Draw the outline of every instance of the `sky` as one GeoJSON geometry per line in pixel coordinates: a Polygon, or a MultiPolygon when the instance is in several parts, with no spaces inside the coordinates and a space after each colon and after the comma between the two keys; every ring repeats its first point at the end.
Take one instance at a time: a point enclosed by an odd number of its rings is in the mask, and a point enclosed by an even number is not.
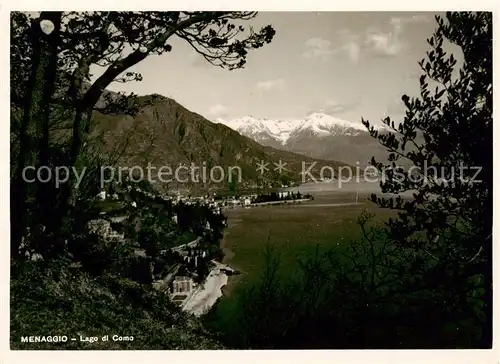
{"type": "Polygon", "coordinates": [[[420,62],[429,48],[426,39],[431,36],[436,26],[435,13],[353,12],[263,12],[247,23],[257,28],[271,23],[276,31],[273,41],[261,48],[249,52],[245,68],[231,71],[210,65],[183,40],[177,39],[172,40],[173,51],[159,56],[150,56],[129,70],[142,73],[143,81],[124,84],[112,84],[110,90],[133,92],[140,95],[156,93],[172,98],[190,110],[200,114],[211,120],[218,118],[230,119],[250,115],[256,117],[301,119],[312,112],[325,112],[345,120],[359,121],[362,117],[376,123],[387,115],[400,119],[405,110],[400,100],[403,94],[414,95],[419,89],[420,62]]]}

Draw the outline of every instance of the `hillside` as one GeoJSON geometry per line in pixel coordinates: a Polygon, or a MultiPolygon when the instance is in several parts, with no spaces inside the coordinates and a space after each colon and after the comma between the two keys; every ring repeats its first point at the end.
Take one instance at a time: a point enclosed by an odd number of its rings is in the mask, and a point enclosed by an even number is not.
{"type": "MultiPolygon", "coordinates": [[[[241,168],[241,188],[263,185],[281,186],[281,184],[300,183],[302,178],[301,174],[303,162],[306,170],[313,162],[317,162],[313,170],[317,173],[321,167],[326,165],[336,169],[346,163],[335,161],[317,160],[301,155],[262,145],[222,124],[214,124],[200,115],[188,110],[174,100],[158,95],[140,97],[140,111],[134,118],[123,115],[103,115],[95,112],[95,133],[103,133],[106,151],[112,151],[127,137],[128,145],[118,164],[127,167],[140,166],[145,169],[149,163],[156,168],[169,166],[173,171],[181,165],[186,166],[178,171],[183,180],[189,179],[184,183],[173,182],[159,185],[160,189],[167,186],[176,188],[180,185],[194,185],[217,188],[224,188],[228,186],[229,167],[241,168]],[[210,170],[216,166],[221,166],[226,176],[224,181],[210,183],[210,170]],[[198,169],[198,181],[203,182],[203,167],[206,167],[206,184],[196,182],[187,168],[192,162],[198,169]],[[261,161],[268,163],[266,171],[262,174],[255,169],[261,161]],[[286,169],[280,174],[273,163],[279,163],[280,159],[285,164],[286,169]]],[[[214,170],[214,177],[219,180],[221,173],[220,168],[214,170]]],[[[152,169],[151,174],[157,180],[157,169],[152,169]]],[[[173,174],[162,178],[173,178],[173,174]]],[[[237,174],[237,168],[232,171],[237,174]]]]}

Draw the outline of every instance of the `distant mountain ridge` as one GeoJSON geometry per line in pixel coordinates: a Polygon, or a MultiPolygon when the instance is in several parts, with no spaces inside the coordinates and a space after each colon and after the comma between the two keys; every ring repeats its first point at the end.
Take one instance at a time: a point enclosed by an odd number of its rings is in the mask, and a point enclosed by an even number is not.
{"type": "MultiPolygon", "coordinates": [[[[215,166],[227,167],[234,166],[241,168],[242,180],[238,188],[272,185],[276,187],[292,182],[299,185],[302,181],[303,164],[307,167],[316,162],[312,172],[317,173],[322,166],[328,166],[336,169],[347,164],[333,160],[322,160],[262,145],[223,124],[211,122],[199,114],[190,111],[172,99],[159,95],[149,95],[139,97],[140,104],[139,113],[134,117],[123,115],[105,115],[94,112],[95,126],[94,133],[104,133],[105,147],[110,152],[126,137],[128,141],[128,146],[120,160],[120,165],[133,166],[138,165],[144,168],[150,163],[154,166],[169,166],[173,168],[180,165],[189,166],[193,163],[197,166],[205,166],[209,169],[215,166]],[[285,169],[280,173],[275,167],[279,160],[286,164],[285,169]],[[258,163],[267,163],[264,171],[257,170],[258,163]]],[[[217,187],[228,186],[226,181],[217,187]]],[[[175,187],[178,183],[168,184],[175,187]]]]}
{"type": "MultiPolygon", "coordinates": [[[[280,119],[258,118],[249,116],[233,119],[215,119],[214,123],[223,124],[263,145],[302,154],[312,158],[342,161],[354,166],[357,162],[361,165],[367,165],[372,156],[382,160],[386,158],[387,152],[375,139],[371,137],[362,123],[345,120],[320,112],[315,112],[301,119],[280,119]]],[[[381,133],[390,131],[383,125],[373,125],[381,133]]]]}
{"type": "MultiPolygon", "coordinates": [[[[300,136],[301,133],[311,133],[318,136],[343,135],[350,135],[355,136],[367,131],[363,124],[337,118],[324,113],[317,112],[310,114],[304,118],[300,119],[280,119],[258,118],[251,116],[247,116],[230,120],[219,118],[213,122],[223,124],[243,134],[256,139],[260,136],[264,139],[274,139],[286,145],[288,140],[294,137],[300,136]]],[[[376,126],[379,130],[384,130],[385,126],[376,126]]]]}

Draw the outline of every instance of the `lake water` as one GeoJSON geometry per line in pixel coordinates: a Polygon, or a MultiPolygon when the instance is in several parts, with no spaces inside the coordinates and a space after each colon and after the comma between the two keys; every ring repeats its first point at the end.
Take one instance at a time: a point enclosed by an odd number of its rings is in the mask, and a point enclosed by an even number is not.
{"type": "MultiPolygon", "coordinates": [[[[343,196],[343,200],[355,200],[357,195],[361,198],[374,194],[380,197],[394,197],[394,194],[390,193],[382,193],[378,182],[373,182],[360,181],[359,183],[353,182],[347,182],[339,184],[337,180],[332,182],[320,182],[303,184],[299,186],[281,189],[285,191],[299,192],[303,194],[309,193],[315,197],[323,197],[328,196],[332,198],[343,196]]],[[[413,191],[407,191],[403,193],[399,196],[406,198],[412,196],[413,191]]]]}
{"type": "MultiPolygon", "coordinates": [[[[217,196],[231,196],[236,195],[240,196],[250,194],[267,194],[273,192],[286,191],[290,191],[295,193],[299,192],[302,194],[310,194],[314,196],[339,196],[343,195],[349,199],[352,197],[353,202],[358,194],[359,197],[365,197],[370,195],[373,193],[381,197],[390,197],[394,194],[382,194],[380,187],[379,182],[370,182],[364,181],[354,182],[343,182],[339,184],[339,181],[334,180],[331,182],[324,182],[306,183],[298,186],[283,188],[249,189],[239,189],[235,193],[228,190],[217,190],[217,196]]],[[[411,197],[413,192],[412,191],[408,191],[400,195],[403,197],[411,197]]]]}

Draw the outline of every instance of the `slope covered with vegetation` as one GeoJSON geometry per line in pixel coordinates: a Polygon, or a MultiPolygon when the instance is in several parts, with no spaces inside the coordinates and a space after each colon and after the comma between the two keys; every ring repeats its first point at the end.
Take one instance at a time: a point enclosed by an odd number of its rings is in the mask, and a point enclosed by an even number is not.
{"type": "MultiPolygon", "coordinates": [[[[104,91],[111,82],[140,79],[139,75],[125,71],[149,55],[171,51],[169,37],[197,37],[193,41],[211,50],[211,62],[230,69],[243,67],[248,52],[271,42],[275,30],[270,26],[250,33],[242,24],[256,16],[256,12],[100,12],[84,13],[42,12],[31,18],[25,13],[13,12],[11,16],[11,225],[11,347],[17,349],[53,349],[62,348],[105,349],[129,348],[138,349],[207,349],[221,347],[212,341],[196,319],[184,313],[153,285],[153,281],[168,272],[181,258],[171,252],[171,246],[202,233],[203,243],[208,252],[207,260],[216,255],[223,225],[223,215],[215,216],[207,207],[177,204],[175,208],[146,183],[140,186],[147,194],[135,194],[137,185],[123,183],[117,200],[105,206],[94,199],[101,188],[101,167],[117,167],[129,154],[143,156],[138,139],[129,143],[129,136],[139,136],[133,131],[110,147],[104,143],[112,138],[103,132],[115,122],[125,127],[128,119],[121,118],[124,114],[133,119],[144,105],[135,95],[111,94],[104,91]],[[22,343],[21,336],[49,335],[76,337],[64,343],[22,343]],[[26,168],[44,168],[53,174],[50,182],[28,181],[25,175],[26,168]],[[89,228],[97,222],[107,230],[106,223],[119,231],[122,238],[114,240],[89,228]],[[100,78],[91,83],[89,71],[92,64],[104,65],[107,69],[100,78]],[[109,342],[90,343],[79,336],[109,335],[109,342]],[[65,168],[83,173],[80,181],[74,173],[55,179],[55,172],[65,168]],[[134,336],[134,341],[113,342],[111,338],[115,335],[134,336]],[[128,221],[122,225],[105,221],[123,214],[128,221]],[[122,55],[123,46],[133,50],[131,54],[122,55]],[[178,217],[178,224],[172,223],[173,214],[178,217]],[[210,230],[202,229],[208,221],[210,230]],[[242,35],[235,41],[235,33],[242,35]]],[[[189,131],[190,120],[170,120],[176,124],[169,134],[177,136],[174,144],[180,147],[178,157],[188,149],[181,142],[189,131]]],[[[201,263],[197,274],[202,280],[207,266],[201,263]]],[[[164,142],[174,142],[165,136],[164,142]]]]}

